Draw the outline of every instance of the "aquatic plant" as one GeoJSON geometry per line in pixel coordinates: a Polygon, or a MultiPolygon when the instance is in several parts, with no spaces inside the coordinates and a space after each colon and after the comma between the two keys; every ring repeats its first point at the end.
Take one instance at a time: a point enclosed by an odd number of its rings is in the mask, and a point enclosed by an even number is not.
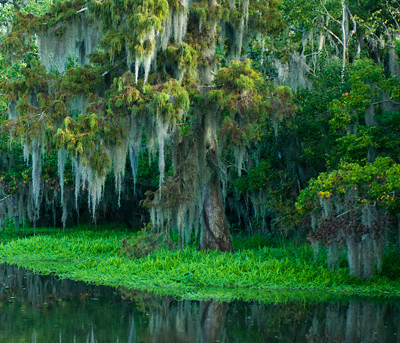
{"type": "MultiPolygon", "coordinates": [[[[140,289],[162,294],[176,295],[189,299],[208,299],[213,298],[223,300],[239,299],[250,300],[270,299],[279,296],[273,290],[283,291],[297,297],[305,296],[299,291],[308,291],[310,299],[316,296],[321,297],[351,294],[399,296],[399,284],[398,275],[394,274],[368,280],[361,280],[349,276],[345,268],[338,271],[330,271],[323,260],[314,260],[312,249],[306,246],[281,248],[267,247],[251,249],[241,249],[233,254],[214,251],[198,251],[194,245],[181,250],[157,250],[142,258],[132,259],[119,254],[122,239],[135,235],[122,230],[110,230],[100,229],[96,231],[88,227],[78,229],[70,230],[64,235],[59,231],[45,231],[43,235],[40,228],[37,229],[38,235],[11,241],[0,246],[0,255],[4,261],[27,267],[45,274],[52,273],[61,278],[68,278],[92,283],[132,289],[140,289]]],[[[387,269],[385,262],[383,269],[387,269]]]]}

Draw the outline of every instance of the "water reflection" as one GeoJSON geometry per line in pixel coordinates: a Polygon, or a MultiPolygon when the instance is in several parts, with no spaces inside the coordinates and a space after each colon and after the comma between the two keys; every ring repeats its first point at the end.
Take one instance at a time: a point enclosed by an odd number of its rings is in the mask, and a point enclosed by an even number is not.
{"type": "Polygon", "coordinates": [[[37,343],[64,342],[127,342],[128,338],[129,316],[132,312],[133,306],[121,299],[120,295],[115,294],[113,289],[106,287],[97,287],[81,283],[77,283],[70,280],[57,280],[48,276],[42,276],[28,272],[24,269],[4,264],[0,268],[0,342],[33,342],[37,343]]]}
{"type": "Polygon", "coordinates": [[[314,316],[313,323],[309,336],[309,342],[361,342],[365,343],[380,342],[399,342],[400,337],[397,338],[399,331],[399,303],[391,304],[381,304],[365,301],[350,301],[347,306],[339,306],[330,304],[325,306],[325,316],[318,318],[318,316],[314,316]]]}
{"type": "Polygon", "coordinates": [[[41,276],[11,265],[3,264],[0,268],[0,342],[20,342],[39,343],[44,342],[107,343],[171,342],[175,343],[186,342],[206,343],[211,342],[338,342],[399,342],[397,337],[400,332],[400,301],[384,302],[359,299],[350,299],[338,301],[334,303],[306,304],[302,302],[293,302],[286,304],[245,303],[241,302],[225,303],[214,301],[193,302],[189,301],[178,301],[172,297],[156,297],[146,293],[135,291],[123,291],[123,297],[113,289],[106,287],[98,287],[66,280],[57,280],[49,276],[41,276]]]}

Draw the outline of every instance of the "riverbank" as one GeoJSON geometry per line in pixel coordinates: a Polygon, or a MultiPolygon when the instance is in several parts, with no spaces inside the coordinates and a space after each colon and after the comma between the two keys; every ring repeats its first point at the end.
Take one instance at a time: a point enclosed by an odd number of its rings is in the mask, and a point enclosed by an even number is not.
{"type": "Polygon", "coordinates": [[[342,268],[338,271],[329,271],[322,259],[315,261],[311,250],[308,246],[283,248],[267,246],[267,241],[255,238],[248,239],[234,238],[236,253],[200,252],[193,246],[180,250],[160,250],[140,259],[130,259],[118,253],[123,238],[134,235],[125,231],[100,229],[92,230],[83,227],[70,230],[64,236],[59,230],[45,229],[38,229],[38,235],[23,237],[27,234],[14,235],[11,230],[0,234],[0,261],[15,264],[46,274],[53,273],[59,277],[101,285],[105,285],[127,289],[139,289],[162,295],[170,295],[193,300],[215,299],[228,301],[235,299],[279,302],[299,299],[323,301],[333,297],[354,295],[396,297],[400,297],[400,279],[383,275],[367,281],[349,277],[347,268],[342,268]]]}

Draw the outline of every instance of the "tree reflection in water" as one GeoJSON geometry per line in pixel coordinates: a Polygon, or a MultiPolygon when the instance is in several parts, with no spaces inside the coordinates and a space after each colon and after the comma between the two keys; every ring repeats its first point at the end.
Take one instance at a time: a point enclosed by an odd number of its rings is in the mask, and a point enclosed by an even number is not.
{"type": "Polygon", "coordinates": [[[122,291],[122,296],[112,288],[93,286],[69,280],[57,280],[49,276],[41,276],[11,265],[3,264],[0,268],[0,341],[10,343],[19,342],[40,343],[44,342],[75,343],[106,343],[172,342],[176,343],[191,342],[197,343],[220,342],[331,342],[365,343],[374,342],[397,342],[397,335],[400,331],[400,302],[387,303],[362,299],[339,300],[334,303],[306,304],[302,302],[292,302],[285,304],[270,304],[237,302],[227,303],[215,301],[178,301],[172,297],[160,297],[137,291],[122,291]]]}
{"type": "Polygon", "coordinates": [[[294,302],[283,304],[246,303],[242,302],[225,303],[216,301],[195,302],[186,300],[179,301],[166,297],[156,297],[142,292],[132,291],[124,291],[124,295],[134,301],[138,309],[149,318],[149,323],[140,323],[140,342],[175,342],[179,343],[188,342],[204,343],[209,342],[303,342],[307,343],[318,342],[345,342],[349,343],[388,342],[398,342],[397,337],[400,332],[400,302],[384,303],[376,299],[368,301],[358,298],[339,300],[335,303],[305,304],[301,302],[294,302]]]}
{"type": "Polygon", "coordinates": [[[314,316],[313,324],[308,337],[310,342],[344,342],[348,343],[357,342],[369,343],[376,342],[399,342],[397,337],[400,332],[399,303],[389,304],[376,303],[364,301],[350,301],[347,306],[339,306],[330,304],[325,307],[325,317],[318,316],[314,316]]]}
{"type": "Polygon", "coordinates": [[[129,318],[134,308],[132,304],[122,299],[113,288],[105,287],[99,287],[69,280],[57,280],[50,276],[44,276],[31,273],[14,265],[1,264],[0,269],[0,342],[35,342],[40,343],[61,342],[128,342],[129,329],[130,325],[129,318]]]}

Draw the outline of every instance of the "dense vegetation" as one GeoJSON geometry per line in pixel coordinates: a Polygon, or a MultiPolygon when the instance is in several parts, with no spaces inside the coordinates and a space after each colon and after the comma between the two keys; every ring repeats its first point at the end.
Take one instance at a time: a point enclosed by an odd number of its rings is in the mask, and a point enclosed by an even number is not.
{"type": "MultiPolygon", "coordinates": [[[[218,262],[232,266],[232,281],[222,278],[217,285],[245,286],[235,259],[254,258],[252,269],[268,273],[258,279],[247,276],[252,286],[305,282],[306,288],[358,284],[346,274],[359,278],[375,280],[374,276],[380,272],[382,284],[372,281],[371,288],[386,287],[385,261],[393,260],[400,247],[399,195],[400,187],[399,115],[400,107],[399,25],[400,7],[396,1],[342,0],[166,1],[76,1],[9,3],[2,7],[1,83],[2,134],[0,142],[0,218],[5,226],[40,225],[70,228],[78,223],[99,222],[120,223],[138,229],[145,226],[153,232],[124,242],[125,254],[138,257],[144,245],[171,249],[174,235],[181,250],[155,253],[148,261],[160,255],[167,265],[186,267],[186,258],[195,265],[184,274],[188,281],[196,275],[196,286],[213,286],[202,279],[219,268],[218,262]],[[208,253],[196,252],[193,241],[202,250],[239,251],[232,240],[232,232],[250,237],[261,234],[276,242],[282,236],[293,244],[310,244],[314,252],[314,263],[309,248],[294,251],[304,261],[274,266],[274,253],[265,248],[235,255],[215,255],[212,260],[205,259],[208,253]],[[321,259],[334,271],[329,272],[322,266],[321,259]],[[203,264],[212,269],[201,272],[203,264]]],[[[121,268],[142,268],[124,257],[116,256],[117,246],[112,246],[112,256],[102,256],[110,267],[115,263],[121,268]]],[[[64,252],[56,258],[75,259],[74,242],[68,254],[64,252]]],[[[1,250],[8,258],[12,258],[14,242],[1,250]]],[[[387,288],[395,287],[396,271],[391,270],[387,288]]],[[[37,237],[17,244],[48,244],[37,237]]],[[[158,283],[165,285],[175,278],[183,282],[178,276],[168,275],[158,283]]],[[[85,264],[69,268],[85,271],[85,264]]]]}
{"type": "MultiPolygon", "coordinates": [[[[20,236],[15,240],[15,234],[8,232],[7,244],[0,246],[2,261],[26,267],[44,274],[53,274],[60,278],[85,281],[97,285],[109,285],[127,290],[138,289],[152,292],[161,295],[176,295],[183,299],[201,300],[216,299],[223,301],[231,301],[237,299],[248,301],[283,302],[298,300],[314,302],[321,302],[351,295],[395,297],[399,297],[400,281],[398,277],[399,259],[393,251],[384,259],[382,275],[366,281],[350,276],[346,267],[339,271],[331,271],[327,267],[323,256],[315,260],[311,248],[306,245],[296,247],[290,244],[278,249],[266,236],[255,236],[251,239],[237,235],[233,236],[234,255],[215,251],[198,251],[194,243],[183,249],[159,249],[141,258],[130,259],[121,250],[121,240],[129,234],[124,230],[113,230],[108,227],[100,227],[95,231],[91,226],[69,230],[65,235],[54,229],[38,229],[38,235],[24,238],[20,236]]],[[[345,265],[345,259],[341,257],[341,263],[345,265]]],[[[178,245],[177,236],[173,244],[178,245]]]]}

